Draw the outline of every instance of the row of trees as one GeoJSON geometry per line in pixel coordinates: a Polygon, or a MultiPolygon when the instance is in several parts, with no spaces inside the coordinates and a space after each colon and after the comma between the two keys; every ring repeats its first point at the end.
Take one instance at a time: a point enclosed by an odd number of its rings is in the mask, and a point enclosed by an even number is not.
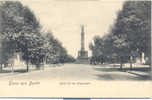
{"type": "Polygon", "coordinates": [[[108,34],[103,37],[99,37],[99,36],[94,37],[94,43],[92,44],[91,42],[90,47],[90,48],[92,51],[92,53],[93,57],[99,60],[101,56],[102,57],[108,62],[110,61],[113,62],[120,62],[121,66],[120,67],[122,70],[122,64],[126,62],[131,62],[131,69],[132,67],[132,60],[139,55],[141,55],[143,52],[147,58],[151,61],[151,18],[151,1],[126,1],[123,6],[122,10],[119,11],[116,19],[114,24],[111,28],[108,34]]]}
{"type": "Polygon", "coordinates": [[[74,58],[69,55],[68,54],[66,50],[58,40],[54,38],[54,36],[49,31],[48,33],[42,32],[42,27],[34,14],[27,6],[23,6],[20,2],[16,1],[2,1],[4,2],[0,2],[0,61],[1,67],[2,69],[2,65],[8,63],[9,59],[13,58],[16,53],[21,53],[22,59],[26,62],[27,68],[27,72],[29,69],[29,64],[37,65],[35,67],[40,68],[41,63],[45,63],[43,62],[55,64],[56,63],[62,63],[74,61],[74,58]]]}

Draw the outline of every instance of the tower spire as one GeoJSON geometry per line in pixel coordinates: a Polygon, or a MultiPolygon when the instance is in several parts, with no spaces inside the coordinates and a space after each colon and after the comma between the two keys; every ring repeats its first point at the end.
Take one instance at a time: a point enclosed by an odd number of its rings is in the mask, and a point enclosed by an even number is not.
{"type": "Polygon", "coordinates": [[[81,51],[85,51],[85,45],[84,34],[85,34],[84,31],[84,25],[81,25],[81,51]]]}
{"type": "Polygon", "coordinates": [[[81,25],[81,48],[79,52],[78,50],[78,54],[77,63],[88,63],[88,51],[85,51],[85,38],[84,25],[81,25]]]}

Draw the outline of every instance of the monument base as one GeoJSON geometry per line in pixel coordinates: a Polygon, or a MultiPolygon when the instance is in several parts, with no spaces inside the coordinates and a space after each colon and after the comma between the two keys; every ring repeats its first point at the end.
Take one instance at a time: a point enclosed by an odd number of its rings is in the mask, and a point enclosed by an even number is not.
{"type": "Polygon", "coordinates": [[[78,53],[78,57],[76,63],[79,64],[89,64],[88,52],[86,51],[79,51],[78,53]]]}
{"type": "Polygon", "coordinates": [[[89,59],[87,58],[78,58],[76,61],[77,64],[89,64],[89,59]]]}

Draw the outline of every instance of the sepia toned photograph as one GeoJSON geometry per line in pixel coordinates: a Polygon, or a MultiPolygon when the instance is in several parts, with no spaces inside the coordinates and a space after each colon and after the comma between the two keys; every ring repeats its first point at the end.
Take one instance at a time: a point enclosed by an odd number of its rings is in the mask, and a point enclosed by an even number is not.
{"type": "Polygon", "coordinates": [[[7,0],[0,0],[0,97],[22,97],[57,98],[102,98],[100,97],[109,98],[134,98],[148,98],[152,97],[152,80],[151,53],[151,1],[143,0],[142,1],[126,0],[7,0]]]}

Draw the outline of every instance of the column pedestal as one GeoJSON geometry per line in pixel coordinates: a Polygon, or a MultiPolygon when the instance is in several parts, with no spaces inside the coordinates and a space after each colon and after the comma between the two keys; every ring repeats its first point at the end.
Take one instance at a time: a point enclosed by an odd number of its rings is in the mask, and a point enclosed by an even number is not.
{"type": "Polygon", "coordinates": [[[88,53],[87,51],[78,51],[78,55],[76,63],[81,64],[89,64],[88,53]]]}

